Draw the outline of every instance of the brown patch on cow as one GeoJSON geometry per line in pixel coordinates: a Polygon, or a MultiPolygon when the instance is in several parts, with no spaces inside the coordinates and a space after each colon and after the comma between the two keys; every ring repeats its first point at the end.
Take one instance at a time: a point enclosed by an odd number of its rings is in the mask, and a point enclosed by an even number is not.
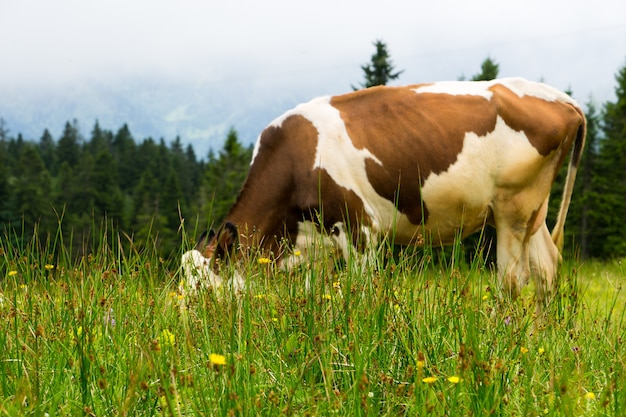
{"type": "Polygon", "coordinates": [[[263,131],[260,138],[259,151],[250,169],[248,176],[235,204],[224,221],[235,224],[240,232],[240,243],[246,247],[260,245],[271,251],[277,252],[283,238],[297,235],[298,221],[302,220],[297,207],[304,204],[314,204],[317,198],[315,190],[299,186],[304,179],[311,179],[313,175],[312,170],[318,134],[311,122],[298,114],[286,118],[280,126],[270,126],[263,131]]]}
{"type": "Polygon", "coordinates": [[[246,247],[259,245],[277,254],[283,237],[295,241],[298,231],[298,221],[309,220],[319,225],[328,232],[338,222],[354,225],[353,242],[357,241],[358,225],[369,223],[362,201],[354,192],[336,184],[325,170],[313,169],[318,139],[318,131],[309,120],[300,115],[291,115],[284,120],[280,126],[271,126],[265,129],[260,138],[260,147],[249,174],[237,201],[225,220],[237,226],[240,243],[246,247]]]}
{"type": "Polygon", "coordinates": [[[583,122],[582,118],[578,116],[576,108],[559,101],[547,101],[543,99],[526,95],[521,97],[502,85],[496,84],[489,89],[494,93],[491,101],[496,108],[498,113],[509,127],[517,131],[523,131],[531,144],[542,156],[546,156],[561,147],[565,138],[567,138],[566,149],[563,150],[563,155],[567,153],[571,144],[576,136],[579,127],[583,122]]]}
{"type": "Polygon", "coordinates": [[[372,88],[333,98],[331,104],[339,110],[355,147],[368,149],[381,161],[382,166],[371,160],[366,161],[366,169],[369,180],[378,194],[396,204],[398,209],[407,216],[414,225],[427,220],[427,212],[421,201],[421,186],[429,175],[444,172],[455,162],[462,149],[465,136],[470,131],[482,136],[494,130],[496,123],[496,110],[487,100],[478,96],[453,96],[445,94],[417,93],[413,90],[415,86],[392,88],[386,87],[372,88]]]}

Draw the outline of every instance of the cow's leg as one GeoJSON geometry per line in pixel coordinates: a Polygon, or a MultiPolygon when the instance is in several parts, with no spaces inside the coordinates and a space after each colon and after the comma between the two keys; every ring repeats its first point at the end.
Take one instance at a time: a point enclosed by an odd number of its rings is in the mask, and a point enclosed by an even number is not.
{"type": "Polygon", "coordinates": [[[542,225],[532,236],[529,241],[529,249],[531,273],[533,277],[536,288],[536,292],[538,304],[538,309],[545,305],[546,297],[553,293],[555,284],[555,278],[560,257],[559,251],[552,239],[547,226],[544,221],[542,225]]]}
{"type": "Polygon", "coordinates": [[[523,195],[517,195],[512,198],[501,200],[499,205],[493,205],[492,211],[496,229],[497,241],[497,264],[500,283],[506,293],[513,298],[517,297],[522,289],[527,283],[530,275],[529,248],[528,242],[540,210],[529,210],[523,195]]]}
{"type": "Polygon", "coordinates": [[[355,265],[363,269],[374,267],[376,264],[378,245],[378,234],[370,227],[361,224],[358,234],[348,233],[344,223],[338,222],[333,227],[331,235],[335,245],[342,253],[347,265],[351,256],[353,257],[355,265]]]}
{"type": "Polygon", "coordinates": [[[518,296],[522,288],[526,285],[530,272],[528,250],[528,246],[525,242],[526,231],[507,224],[497,224],[497,263],[499,280],[505,292],[513,298],[518,296]]]}

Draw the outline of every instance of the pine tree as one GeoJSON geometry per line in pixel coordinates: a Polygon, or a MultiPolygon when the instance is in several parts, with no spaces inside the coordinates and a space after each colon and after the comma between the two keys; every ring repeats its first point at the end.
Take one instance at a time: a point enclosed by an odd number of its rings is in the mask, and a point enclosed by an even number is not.
{"type": "Polygon", "coordinates": [[[473,76],[471,80],[474,81],[488,81],[493,80],[497,78],[499,73],[499,65],[493,60],[488,56],[483,62],[481,66],[481,72],[473,76]]]}
{"type": "Polygon", "coordinates": [[[141,164],[141,159],[142,153],[138,151],[135,141],[127,125],[125,123],[117,132],[114,136],[112,141],[113,155],[118,167],[118,184],[121,190],[125,193],[131,193],[134,187],[135,187],[144,168],[141,164]]]}
{"type": "Polygon", "coordinates": [[[54,223],[54,214],[51,208],[51,178],[34,144],[30,143],[25,143],[20,154],[18,163],[14,172],[14,181],[11,188],[11,206],[13,210],[12,221],[14,225],[23,219],[26,234],[34,230],[35,225],[39,225],[40,229],[45,232],[50,232],[51,227],[54,223]]]}
{"type": "Polygon", "coordinates": [[[403,71],[394,72],[394,67],[388,53],[386,44],[380,40],[377,40],[374,44],[376,51],[371,58],[371,62],[360,67],[364,71],[365,82],[361,84],[361,87],[351,87],[355,90],[362,88],[367,88],[380,85],[386,85],[390,81],[396,80],[401,75],[403,71]]]}
{"type": "Polygon", "coordinates": [[[595,202],[598,198],[594,177],[598,160],[598,146],[600,131],[600,117],[592,100],[589,100],[586,106],[587,131],[586,142],[578,172],[568,218],[569,226],[566,230],[566,239],[568,234],[572,237],[572,241],[580,246],[580,258],[585,259],[599,255],[593,251],[599,241],[596,227],[598,214],[594,209],[595,202]]]}
{"type": "Polygon", "coordinates": [[[602,238],[602,248],[601,252],[603,257],[621,257],[626,256],[626,175],[623,175],[626,171],[626,64],[616,75],[617,86],[615,90],[617,101],[605,103],[602,119],[604,136],[600,143],[598,162],[598,173],[596,177],[598,194],[597,205],[594,209],[600,214],[598,229],[602,238]]]}
{"type": "Polygon", "coordinates": [[[66,122],[64,130],[57,146],[57,161],[60,163],[67,162],[70,167],[75,167],[79,162],[81,150],[81,138],[78,126],[78,123],[75,119],[73,123],[66,122]]]}
{"type": "Polygon", "coordinates": [[[46,168],[52,175],[56,175],[58,170],[57,161],[56,149],[56,145],[53,138],[48,129],[45,129],[43,134],[39,142],[38,146],[38,150],[46,168]]]}
{"type": "Polygon", "coordinates": [[[6,224],[10,216],[10,211],[8,202],[10,194],[9,187],[9,171],[7,161],[7,146],[5,133],[3,132],[4,126],[4,122],[0,117],[0,223],[6,224]]]}
{"type": "Polygon", "coordinates": [[[223,148],[220,152],[217,158],[210,151],[204,181],[204,187],[207,192],[208,208],[210,212],[209,218],[221,221],[226,215],[236,199],[248,173],[252,151],[251,147],[246,148],[239,142],[237,133],[232,127],[228,134],[223,148]]]}

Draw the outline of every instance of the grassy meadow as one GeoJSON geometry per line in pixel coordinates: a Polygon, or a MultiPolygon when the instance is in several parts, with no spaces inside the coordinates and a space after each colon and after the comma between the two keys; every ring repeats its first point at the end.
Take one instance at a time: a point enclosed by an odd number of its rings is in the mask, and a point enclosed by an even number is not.
{"type": "Polygon", "coordinates": [[[626,268],[618,260],[607,264],[566,262],[562,269],[558,292],[542,315],[536,316],[532,288],[527,288],[516,302],[499,297],[494,271],[477,261],[469,265],[461,261],[460,246],[439,254],[426,250],[391,253],[383,244],[378,267],[365,270],[354,263],[312,261],[292,272],[277,271],[270,259],[253,259],[243,267],[250,286],[239,296],[226,291],[179,292],[178,264],[160,259],[152,249],[122,250],[118,241],[102,235],[93,254],[73,261],[56,238],[19,247],[4,243],[0,247],[0,415],[71,416],[147,416],[330,415],[543,416],[626,416],[625,293],[626,268]]]}

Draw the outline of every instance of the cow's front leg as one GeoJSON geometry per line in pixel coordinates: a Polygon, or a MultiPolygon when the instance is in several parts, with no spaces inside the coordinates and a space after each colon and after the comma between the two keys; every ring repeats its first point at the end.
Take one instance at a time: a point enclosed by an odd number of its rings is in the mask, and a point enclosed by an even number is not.
{"type": "Polygon", "coordinates": [[[332,226],[331,237],[335,246],[343,255],[346,265],[352,256],[355,265],[363,270],[371,268],[376,266],[378,246],[378,234],[372,228],[362,225],[358,233],[354,234],[347,231],[344,223],[339,222],[332,226]]]}
{"type": "Polygon", "coordinates": [[[553,241],[547,226],[544,222],[537,232],[530,237],[529,244],[530,266],[533,279],[535,284],[538,303],[538,309],[546,305],[547,298],[555,291],[555,277],[557,273],[557,269],[561,258],[557,247],[553,241]]]}
{"type": "Polygon", "coordinates": [[[521,223],[514,224],[504,221],[496,224],[497,244],[497,257],[498,275],[500,283],[505,293],[514,299],[518,297],[523,287],[527,284],[530,273],[528,246],[526,240],[526,227],[522,227],[521,223]]]}

